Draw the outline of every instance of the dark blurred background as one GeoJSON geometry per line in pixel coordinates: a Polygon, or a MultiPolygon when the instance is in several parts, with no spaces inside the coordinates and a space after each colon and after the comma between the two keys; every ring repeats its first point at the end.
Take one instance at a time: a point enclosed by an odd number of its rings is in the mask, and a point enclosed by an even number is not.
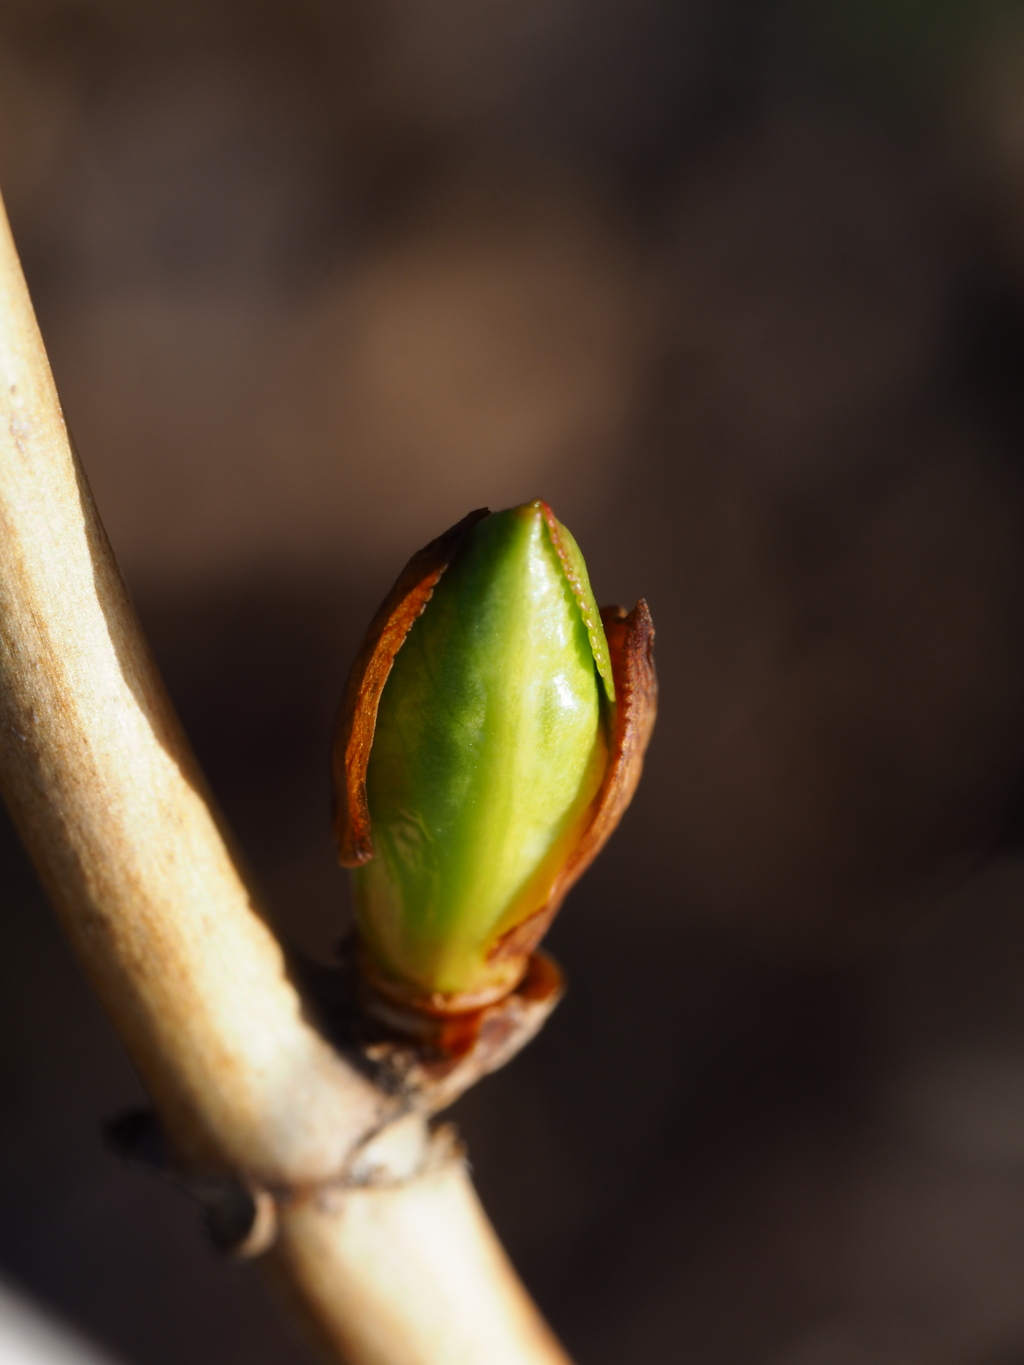
{"type": "MultiPolygon", "coordinates": [[[[472,507],[548,497],[583,545],[600,600],[649,599],[657,626],[663,709],[641,792],[612,845],[572,897],[551,937],[572,989],[540,1040],[457,1107],[483,1197],[523,1274],[581,1365],[1024,1365],[1024,173],[1024,4],[994,0],[411,0],[0,0],[0,179],[73,430],[139,609],[198,752],[288,935],[325,960],[347,919],[347,890],[328,836],[327,752],[334,705],[368,615],[409,553],[472,507]]],[[[252,1279],[205,1247],[194,1208],[104,1151],[99,1125],[142,1097],[6,826],[0,841],[0,1275],[135,1365],[297,1365],[302,1357],[252,1279]]]]}

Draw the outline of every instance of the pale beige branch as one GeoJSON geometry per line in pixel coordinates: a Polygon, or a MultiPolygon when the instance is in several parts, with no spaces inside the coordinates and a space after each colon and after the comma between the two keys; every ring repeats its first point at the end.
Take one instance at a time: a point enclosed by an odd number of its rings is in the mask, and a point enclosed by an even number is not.
{"type": "Polygon", "coordinates": [[[231,1174],[252,1191],[280,1233],[264,1262],[269,1276],[328,1359],[371,1365],[551,1365],[566,1361],[513,1274],[474,1196],[461,1160],[427,1142],[421,1120],[408,1118],[384,1133],[370,1167],[364,1141],[394,1115],[394,1104],[337,1053],[310,1022],[272,934],[232,851],[150,657],[69,438],[13,243],[0,205],[0,784],[10,810],[57,910],[63,929],[184,1161],[197,1169],[231,1174]]]}

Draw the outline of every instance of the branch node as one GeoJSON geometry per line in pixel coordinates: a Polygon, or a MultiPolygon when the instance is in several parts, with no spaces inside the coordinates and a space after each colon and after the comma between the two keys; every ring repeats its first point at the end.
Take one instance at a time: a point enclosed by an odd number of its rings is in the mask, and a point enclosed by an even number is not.
{"type": "Polygon", "coordinates": [[[359,1145],[343,1173],[308,1187],[269,1189],[228,1173],[187,1169],[177,1160],[156,1115],[150,1110],[130,1111],[106,1126],[105,1138],[117,1154],[189,1196],[202,1207],[204,1227],[215,1250],[236,1259],[254,1259],[269,1250],[277,1238],[279,1208],[309,1198],[330,1212],[338,1208],[347,1192],[372,1189],[389,1190],[401,1189],[455,1161],[465,1161],[465,1148],[453,1124],[444,1124],[429,1132],[420,1113],[410,1112],[384,1126],[359,1145]]]}

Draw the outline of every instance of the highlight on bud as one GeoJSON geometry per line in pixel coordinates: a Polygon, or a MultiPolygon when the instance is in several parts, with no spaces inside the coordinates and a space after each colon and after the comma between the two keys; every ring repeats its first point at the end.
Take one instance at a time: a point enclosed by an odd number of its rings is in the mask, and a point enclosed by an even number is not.
{"type": "Polygon", "coordinates": [[[629,613],[615,607],[597,611],[580,548],[544,501],[498,512],[475,511],[413,557],[378,610],[352,668],[339,719],[334,758],[339,856],[354,872],[355,923],[375,986],[401,1002],[435,1013],[467,1011],[499,999],[514,988],[568,890],[602,848],[633,795],[654,720],[656,689],[652,660],[653,627],[643,600],[629,613]]]}

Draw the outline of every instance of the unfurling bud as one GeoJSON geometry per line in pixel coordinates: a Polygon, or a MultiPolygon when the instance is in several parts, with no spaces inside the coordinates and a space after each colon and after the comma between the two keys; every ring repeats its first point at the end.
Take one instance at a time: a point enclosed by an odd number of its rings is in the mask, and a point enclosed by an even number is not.
{"type": "Polygon", "coordinates": [[[565,895],[608,838],[634,792],[654,717],[653,630],[643,601],[628,615],[619,607],[597,612],[580,549],[544,502],[498,512],[476,511],[412,558],[375,618],[348,680],[335,749],[340,859],[353,868],[357,929],[376,986],[401,1001],[438,1013],[465,1011],[497,999],[513,988],[565,895]]]}

